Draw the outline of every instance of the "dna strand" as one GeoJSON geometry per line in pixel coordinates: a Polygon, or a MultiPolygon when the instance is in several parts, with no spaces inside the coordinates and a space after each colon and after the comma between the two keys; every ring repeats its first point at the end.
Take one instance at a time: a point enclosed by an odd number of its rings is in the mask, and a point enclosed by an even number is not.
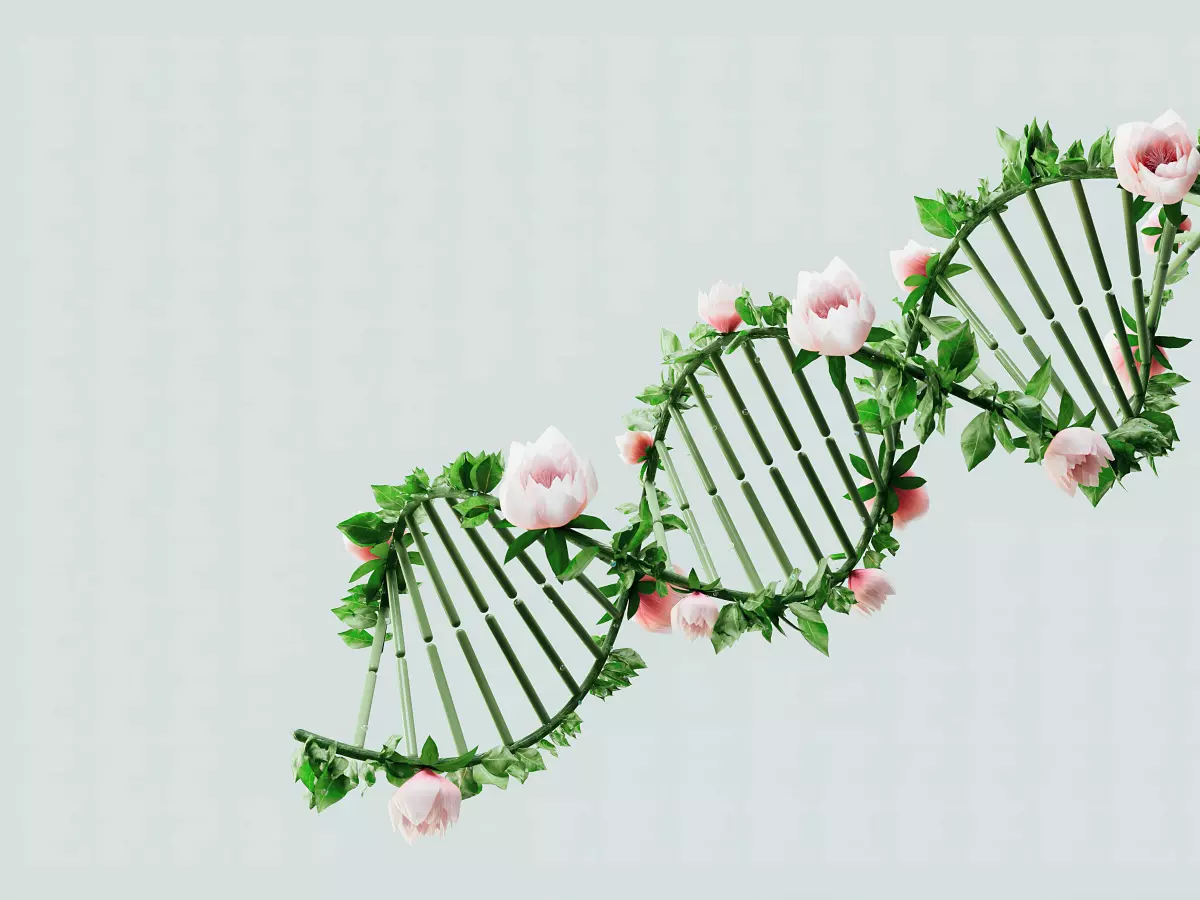
{"type": "MultiPolygon", "coordinates": [[[[441,831],[458,816],[458,798],[527,778],[580,733],[579,705],[589,696],[607,697],[628,685],[645,663],[635,651],[616,646],[623,624],[631,618],[657,627],[685,593],[713,603],[712,642],[719,652],[748,632],[794,631],[828,654],[826,615],[861,605],[853,580],[882,567],[924,491],[918,453],[954,403],[979,409],[960,437],[968,469],[1000,447],[1041,461],[1062,433],[1095,430],[1110,453],[1095,482],[1081,487],[1094,506],[1123,477],[1167,454],[1178,437],[1171,414],[1180,377],[1165,353],[1188,342],[1159,332],[1163,313],[1200,243],[1179,203],[1155,204],[1127,188],[1108,132],[1087,150],[1077,141],[1060,154],[1049,126],[1034,122],[1017,139],[999,132],[1006,157],[1001,185],[916,201],[924,230],[947,241],[940,251],[911,244],[898,260],[898,318],[873,327],[856,353],[826,356],[827,378],[814,351],[796,348],[789,335],[790,301],[771,293],[763,306],[735,288],[738,321],[726,328],[698,325],[689,344],[664,331],[662,372],[626,423],[640,443],[640,498],[623,510],[630,522],[603,541],[604,521],[582,512],[550,527],[526,527],[502,517],[505,463],[499,454],[462,454],[434,478],[418,469],[400,485],[374,487],[378,508],[339,525],[360,561],[348,596],[334,612],[350,627],[341,637],[369,657],[353,737],[346,742],[298,729],[294,772],[318,812],[382,774],[397,788],[421,780],[428,830],[441,831]],[[400,732],[373,751],[366,742],[387,644],[395,664],[400,732]],[[1018,216],[1035,225],[1042,246],[1020,246],[1010,225],[1018,216]],[[1127,282],[1106,254],[1102,231],[1127,263],[1127,282]],[[731,428],[742,431],[754,454],[746,459],[730,438],[731,428]]],[[[582,466],[556,432],[547,450],[582,466]]],[[[421,834],[403,800],[392,821],[421,834]]],[[[1185,202],[1200,205],[1194,172],[1185,202]]]]}

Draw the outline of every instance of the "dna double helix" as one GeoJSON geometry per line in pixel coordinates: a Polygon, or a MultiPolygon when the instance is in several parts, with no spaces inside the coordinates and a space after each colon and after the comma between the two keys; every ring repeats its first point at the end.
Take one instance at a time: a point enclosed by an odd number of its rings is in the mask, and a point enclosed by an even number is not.
{"type": "Polygon", "coordinates": [[[1162,332],[1162,316],[1200,243],[1180,201],[1200,205],[1200,154],[1168,116],[1153,125],[1139,124],[1060,151],[1049,125],[1030,124],[1018,137],[998,133],[1005,156],[1000,183],[916,200],[921,225],[944,243],[940,250],[911,244],[893,258],[899,288],[894,320],[876,322],[850,355],[823,354],[794,342],[792,300],[719,285],[700,302],[724,303],[726,322],[700,323],[685,340],[663,331],[661,373],[626,420],[625,450],[639,462],[640,496],[619,510],[629,520],[616,529],[584,511],[594,475],[557,432],[509,454],[509,479],[518,453],[541,454],[566,467],[571,493],[549,525],[505,497],[505,461],[499,453],[463,453],[434,477],[419,468],[398,484],[373,487],[379,509],[354,516],[339,525],[359,562],[348,595],[336,609],[344,643],[367,652],[366,674],[353,735],[345,741],[298,729],[294,773],[318,811],[382,777],[398,787],[430,779],[422,809],[436,832],[458,817],[458,799],[525,779],[580,734],[579,706],[590,696],[605,698],[628,685],[645,663],[635,651],[616,645],[625,622],[707,635],[718,652],[749,634],[795,633],[827,655],[829,615],[877,608],[887,593],[886,560],[899,551],[902,526],[924,510],[919,451],[955,405],[978,409],[959,437],[968,469],[999,448],[1045,466],[1072,494],[1077,484],[1093,506],[1128,475],[1154,466],[1179,440],[1170,411],[1184,379],[1167,352],[1188,342],[1162,332]],[[399,733],[368,750],[368,729],[388,645],[396,669],[399,733]],[[1022,248],[1009,224],[1018,217],[1042,242],[1022,248]],[[437,785],[450,783],[458,792],[440,807],[437,785]],[[1147,151],[1132,161],[1121,134],[1147,151]]]}

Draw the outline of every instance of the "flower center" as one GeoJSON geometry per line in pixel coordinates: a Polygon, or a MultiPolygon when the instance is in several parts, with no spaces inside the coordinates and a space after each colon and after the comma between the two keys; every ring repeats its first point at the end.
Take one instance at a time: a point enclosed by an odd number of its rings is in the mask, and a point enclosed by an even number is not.
{"type": "Polygon", "coordinates": [[[1179,157],[1178,150],[1172,141],[1164,138],[1156,141],[1143,148],[1138,158],[1141,165],[1153,172],[1161,165],[1172,163],[1177,161],[1179,157]]]}
{"type": "Polygon", "coordinates": [[[835,309],[847,307],[849,304],[845,296],[840,292],[830,292],[824,294],[814,301],[809,310],[819,318],[826,319],[831,311],[835,309]]]}
{"type": "Polygon", "coordinates": [[[547,488],[551,487],[555,479],[563,477],[563,473],[554,465],[553,461],[546,459],[537,459],[533,465],[529,474],[530,479],[540,485],[547,488]]]}

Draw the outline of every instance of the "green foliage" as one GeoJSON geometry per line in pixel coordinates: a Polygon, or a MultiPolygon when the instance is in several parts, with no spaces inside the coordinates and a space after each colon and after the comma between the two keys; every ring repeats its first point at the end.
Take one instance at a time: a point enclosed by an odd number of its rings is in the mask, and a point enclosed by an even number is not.
{"type": "MultiPolygon", "coordinates": [[[[605,700],[618,690],[629,686],[639,670],[646,668],[646,664],[638,653],[629,648],[617,648],[612,651],[589,690],[590,694],[605,700]]],[[[603,639],[596,638],[601,644],[603,639]]]]}
{"type": "Polygon", "coordinates": [[[319,813],[340,800],[356,787],[360,780],[360,767],[352,761],[338,755],[336,743],[330,748],[309,738],[294,754],[292,763],[294,779],[303,784],[309,793],[309,808],[314,809],[319,813]]]}

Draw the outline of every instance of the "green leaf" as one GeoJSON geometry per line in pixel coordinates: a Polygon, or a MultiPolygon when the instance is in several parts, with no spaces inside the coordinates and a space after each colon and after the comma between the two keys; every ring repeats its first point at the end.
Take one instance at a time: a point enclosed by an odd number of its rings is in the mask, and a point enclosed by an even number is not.
{"type": "Polygon", "coordinates": [[[1074,416],[1075,410],[1075,405],[1073,400],[1069,394],[1064,394],[1060,400],[1060,407],[1058,417],[1056,424],[1056,430],[1060,431],[1070,426],[1074,416]]]}
{"type": "Polygon", "coordinates": [[[403,487],[386,485],[371,485],[376,502],[383,510],[401,511],[407,504],[409,495],[403,487]]]}
{"type": "Polygon", "coordinates": [[[916,410],[918,402],[918,386],[915,380],[909,379],[903,385],[896,398],[895,405],[895,415],[897,419],[904,420],[916,410]]]}
{"type": "Polygon", "coordinates": [[[819,352],[808,350],[800,350],[796,355],[795,361],[792,367],[792,371],[796,372],[800,371],[820,356],[819,352]]]}
{"type": "Polygon", "coordinates": [[[942,273],[942,277],[949,278],[971,271],[971,267],[960,263],[951,263],[946,266],[942,273]]]}
{"type": "Polygon", "coordinates": [[[871,327],[865,342],[872,343],[885,341],[896,336],[891,330],[879,326],[871,327]]]}
{"type": "Polygon", "coordinates": [[[874,434],[882,434],[881,419],[879,405],[875,398],[858,402],[856,409],[860,423],[865,431],[874,434]]]}
{"type": "Polygon", "coordinates": [[[509,546],[504,558],[505,563],[509,562],[516,557],[524,550],[536,541],[543,531],[539,529],[532,529],[517,536],[509,546]]]}
{"type": "Polygon", "coordinates": [[[543,533],[545,550],[547,561],[552,571],[561,578],[569,567],[570,561],[569,553],[565,538],[562,532],[556,529],[545,529],[543,533]]]}
{"type": "Polygon", "coordinates": [[[1015,166],[1020,166],[1022,163],[1021,157],[1022,143],[1001,129],[997,128],[997,140],[1005,154],[1007,160],[1015,166]]]}
{"type": "Polygon", "coordinates": [[[894,461],[892,470],[895,475],[901,476],[910,471],[917,458],[920,451],[920,445],[909,448],[905,451],[894,461]]]}
{"type": "Polygon", "coordinates": [[[354,570],[349,579],[350,583],[356,582],[369,573],[379,568],[385,564],[385,560],[381,559],[372,559],[364,562],[354,570]]]}
{"type": "Polygon", "coordinates": [[[423,763],[435,763],[439,758],[439,753],[437,745],[431,735],[426,740],[422,747],[419,759],[423,763]]]}
{"type": "Polygon", "coordinates": [[[570,562],[559,576],[562,581],[570,581],[577,577],[585,571],[588,564],[593,561],[599,552],[600,547],[586,547],[579,552],[570,562]]]}
{"type": "Polygon", "coordinates": [[[914,197],[922,227],[930,233],[936,236],[944,238],[953,238],[956,231],[956,226],[944,204],[936,200],[918,197],[914,197]]]}
{"type": "Polygon", "coordinates": [[[569,522],[566,527],[585,530],[589,529],[606,530],[611,530],[602,520],[595,516],[587,515],[579,515],[569,522]]]}
{"type": "Polygon", "coordinates": [[[370,547],[385,541],[391,535],[392,527],[381,519],[376,513],[364,512],[356,515],[338,524],[338,529],[355,544],[365,547],[370,547]]]}
{"type": "Polygon", "coordinates": [[[961,436],[961,447],[969,472],[991,454],[995,446],[995,437],[988,411],[979,414],[968,423],[961,436]]]}
{"type": "Polygon", "coordinates": [[[744,293],[735,300],[735,308],[745,323],[749,325],[754,326],[758,324],[757,313],[751,302],[750,298],[744,293]]]}
{"type": "Polygon", "coordinates": [[[829,637],[827,625],[820,619],[819,614],[816,621],[805,618],[798,619],[798,629],[808,642],[825,656],[829,656],[829,637]]]}
{"type": "Polygon", "coordinates": [[[926,483],[926,479],[918,476],[899,476],[891,480],[891,486],[897,489],[904,490],[913,490],[921,487],[926,483]]]}
{"type": "Polygon", "coordinates": [[[1040,399],[1044,397],[1050,386],[1052,377],[1051,358],[1047,357],[1028,382],[1024,391],[1026,395],[1040,399]]]}
{"type": "Polygon", "coordinates": [[[857,472],[865,478],[871,479],[873,476],[867,462],[862,458],[852,453],[849,456],[852,465],[857,472]]]}
{"type": "Polygon", "coordinates": [[[660,347],[664,356],[679,352],[682,348],[682,343],[679,337],[667,329],[663,328],[660,332],[660,347]]]}
{"type": "Polygon", "coordinates": [[[1162,335],[1160,336],[1155,336],[1153,343],[1158,347],[1162,348],[1173,349],[1181,348],[1190,344],[1193,339],[1173,336],[1162,335]]]}
{"type": "Polygon", "coordinates": [[[969,375],[975,368],[978,362],[977,348],[974,335],[967,323],[962,323],[946,335],[938,344],[938,364],[940,368],[954,375],[955,381],[961,380],[969,375]]]}
{"type": "Polygon", "coordinates": [[[373,635],[362,629],[352,629],[338,633],[345,644],[353,649],[363,649],[371,646],[373,642],[373,635]]]}
{"type": "Polygon", "coordinates": [[[831,380],[835,386],[840,387],[846,384],[846,361],[844,356],[828,356],[827,361],[828,367],[831,380]]]}
{"type": "Polygon", "coordinates": [[[736,603],[729,603],[722,607],[715,622],[711,640],[717,654],[734,644],[747,629],[747,623],[744,615],[736,603]]]}

